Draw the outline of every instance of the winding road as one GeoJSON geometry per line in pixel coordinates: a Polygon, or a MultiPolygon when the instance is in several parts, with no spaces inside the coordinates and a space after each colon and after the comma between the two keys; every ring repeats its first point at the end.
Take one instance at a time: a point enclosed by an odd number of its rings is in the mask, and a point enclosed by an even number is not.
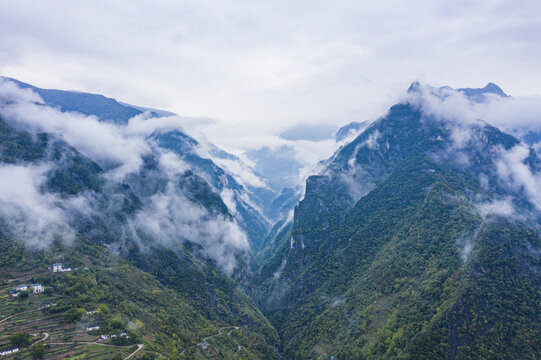
{"type": "Polygon", "coordinates": [[[35,342],[35,344],[39,343],[45,340],[49,337],[49,333],[45,332],[43,332],[44,336],[43,338],[35,342]]]}
{"type": "MultiPolygon", "coordinates": [[[[231,333],[236,330],[242,329],[238,326],[226,326],[218,329],[218,333],[211,335],[208,336],[203,338],[202,341],[207,341],[212,338],[223,334],[222,330],[227,329],[232,329],[226,333],[227,336],[231,336],[231,333]]],[[[179,355],[182,356],[185,352],[187,350],[192,347],[197,345],[191,345],[183,350],[179,355]]],[[[241,350],[241,346],[239,344],[237,350],[234,355],[236,356],[239,351],[241,350]]],[[[198,345],[201,343],[197,344],[198,345]]]]}
{"type": "Polygon", "coordinates": [[[133,356],[144,347],[144,344],[138,344],[138,348],[132,353],[123,359],[125,360],[129,359],[133,356]]]}

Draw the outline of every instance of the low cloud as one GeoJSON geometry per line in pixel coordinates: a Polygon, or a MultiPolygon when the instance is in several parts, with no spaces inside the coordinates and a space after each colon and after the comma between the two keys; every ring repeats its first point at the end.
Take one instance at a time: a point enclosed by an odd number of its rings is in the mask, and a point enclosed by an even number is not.
{"type": "Polygon", "coordinates": [[[235,255],[249,249],[247,237],[237,224],[221,216],[211,216],[205,208],[192,202],[176,190],[173,183],[169,183],[165,192],[154,195],[143,209],[139,211],[131,222],[132,234],[143,246],[149,245],[144,239],[153,239],[151,244],[158,243],[169,248],[175,249],[186,240],[200,245],[204,254],[215,261],[227,274],[231,274],[236,265],[235,255]]]}
{"type": "Polygon", "coordinates": [[[68,242],[72,241],[74,237],[74,232],[68,224],[68,217],[62,203],[61,199],[51,193],[43,193],[40,189],[46,180],[46,174],[50,168],[46,165],[23,166],[19,165],[2,165],[0,169],[0,213],[4,224],[12,237],[22,242],[31,248],[43,248],[49,245],[56,239],[61,239],[68,242]]]}
{"type": "MultiPolygon", "coordinates": [[[[63,112],[56,108],[45,106],[39,96],[28,90],[21,90],[12,82],[0,80],[0,115],[13,127],[33,133],[46,132],[64,140],[104,169],[103,177],[106,181],[103,190],[104,194],[85,191],[76,196],[60,197],[44,191],[43,183],[47,180],[47,172],[58,164],[33,164],[7,165],[0,167],[0,215],[13,235],[31,247],[46,247],[57,237],[69,240],[73,239],[77,225],[84,218],[90,225],[99,220],[118,235],[123,234],[147,247],[153,243],[176,249],[184,242],[189,241],[201,246],[201,253],[215,261],[226,273],[231,274],[237,263],[236,256],[249,248],[246,236],[236,222],[225,216],[212,214],[203,207],[187,198],[178,186],[178,179],[191,167],[176,154],[158,147],[149,136],[155,133],[176,130],[182,131],[182,120],[177,116],[153,118],[147,113],[135,116],[125,126],[101,122],[95,117],[73,112],[63,112]],[[126,223],[114,224],[114,212],[121,211],[122,195],[116,193],[115,184],[129,184],[142,203],[141,208],[128,218],[126,223]],[[149,157],[157,161],[158,169],[145,178],[143,166],[149,157]]],[[[99,233],[97,229],[91,231],[90,235],[99,233]]]]}
{"type": "MultiPolygon", "coordinates": [[[[139,210],[129,222],[129,237],[135,239],[143,248],[157,244],[177,251],[181,245],[187,241],[201,246],[201,254],[213,260],[226,274],[231,275],[237,264],[236,256],[240,255],[249,250],[249,244],[247,236],[235,221],[221,214],[211,214],[206,208],[188,199],[177,188],[173,180],[168,183],[165,192],[159,192],[147,199],[143,208],[139,210]]],[[[223,199],[231,213],[235,214],[236,210],[233,200],[227,196],[223,199]]],[[[223,191],[221,195],[227,195],[223,191]]]]}
{"type": "Polygon", "coordinates": [[[511,198],[507,198],[502,200],[496,200],[489,202],[485,202],[477,205],[477,210],[484,220],[489,216],[497,216],[510,217],[515,215],[515,210],[511,198]]]}
{"type": "MultiPolygon", "coordinates": [[[[539,98],[530,97],[516,98],[498,96],[494,94],[486,94],[483,101],[475,101],[469,98],[461,92],[448,88],[435,89],[429,86],[419,85],[415,91],[409,93],[405,101],[420,107],[428,117],[429,121],[441,121],[450,134],[451,145],[446,149],[444,156],[461,166],[467,167],[471,166],[469,149],[474,148],[484,151],[490,151],[493,159],[493,168],[500,184],[514,193],[524,195],[537,209],[541,211],[541,174],[538,170],[534,169],[528,160],[529,156],[536,156],[531,148],[522,142],[507,150],[500,145],[488,147],[489,143],[486,134],[481,130],[489,124],[497,127],[503,131],[518,135],[524,131],[534,129],[541,129],[541,107],[539,103],[539,98]]],[[[512,214],[512,206],[509,201],[493,203],[491,207],[484,206],[480,208],[482,213],[489,210],[497,214],[508,215],[512,214]]],[[[481,178],[481,185],[486,188],[488,184],[488,178],[481,178]]]]}
{"type": "Polygon", "coordinates": [[[507,186],[517,191],[523,191],[535,207],[541,211],[541,173],[533,171],[526,161],[532,150],[523,144],[520,144],[506,151],[502,150],[499,158],[496,163],[497,171],[501,181],[507,186]]]}
{"type": "MultiPolygon", "coordinates": [[[[487,123],[496,127],[503,131],[519,137],[529,130],[541,131],[541,96],[504,97],[489,93],[485,95],[483,101],[476,101],[467,97],[464,93],[447,87],[437,89],[427,85],[418,85],[414,91],[409,93],[404,100],[422,108],[425,113],[445,122],[451,122],[465,129],[472,126],[481,126],[487,123]]],[[[462,138],[457,134],[456,140],[462,138]]]]}

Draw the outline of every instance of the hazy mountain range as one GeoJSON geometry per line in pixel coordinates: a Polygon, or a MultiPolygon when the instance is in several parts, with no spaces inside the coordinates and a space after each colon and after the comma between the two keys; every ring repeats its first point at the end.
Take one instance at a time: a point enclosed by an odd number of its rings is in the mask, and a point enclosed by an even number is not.
{"type": "Polygon", "coordinates": [[[127,323],[141,321],[140,337],[155,353],[170,358],[233,358],[243,348],[242,358],[336,359],[537,359],[541,352],[541,160],[538,155],[541,125],[519,116],[524,105],[491,82],[482,89],[439,87],[413,83],[400,100],[381,117],[339,126],[295,126],[279,135],[289,141],[326,141],[337,150],[330,158],[321,160],[305,180],[306,165],[297,159],[295,145],[267,146],[233,155],[208,142],[196,140],[182,129],[182,118],[170,112],[125,104],[104,96],[71,91],[41,89],[12,79],[0,78],[0,240],[4,255],[0,264],[7,272],[22,268],[45,269],[55,259],[90,268],[89,275],[75,274],[72,280],[94,282],[95,286],[71,292],[66,282],[43,276],[40,280],[68,298],[65,309],[104,304],[127,323]],[[225,326],[242,326],[241,335],[213,344],[213,353],[197,348],[201,340],[225,326]],[[109,281],[111,265],[123,267],[118,281],[109,281]],[[149,285],[145,292],[136,290],[138,281],[149,285]],[[115,300],[99,292],[116,292],[115,300]],[[170,295],[159,298],[157,288],[170,295]]]}

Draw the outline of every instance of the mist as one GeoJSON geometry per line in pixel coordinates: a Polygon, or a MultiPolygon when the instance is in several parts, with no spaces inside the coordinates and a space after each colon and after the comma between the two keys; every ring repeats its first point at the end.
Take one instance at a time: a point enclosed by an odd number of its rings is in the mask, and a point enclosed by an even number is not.
{"type": "Polygon", "coordinates": [[[98,220],[107,223],[111,222],[109,211],[121,211],[115,203],[123,200],[115,194],[115,184],[131,184],[132,189],[142,202],[141,208],[136,211],[125,224],[115,224],[112,228],[122,226],[124,230],[117,230],[119,245],[132,240],[147,248],[158,244],[177,251],[187,241],[200,245],[202,255],[211,259],[227,274],[231,274],[236,265],[236,257],[249,249],[248,238],[230,215],[211,213],[201,205],[187,198],[176,185],[179,177],[192,168],[178,155],[160,148],[153,141],[151,135],[174,130],[182,131],[180,118],[176,116],[153,118],[147,113],[134,117],[125,126],[101,122],[95,117],[73,112],[63,112],[56,108],[46,106],[38,95],[28,90],[22,90],[9,81],[0,81],[0,116],[14,128],[36,134],[46,132],[74,147],[79,152],[97,163],[104,171],[99,175],[105,182],[102,193],[86,190],[74,196],[62,197],[47,191],[44,185],[48,175],[57,165],[43,159],[37,162],[0,166],[0,214],[9,232],[30,247],[45,248],[57,237],[69,243],[76,236],[78,216],[86,219],[91,224],[98,220]],[[147,158],[154,158],[158,165],[157,172],[148,181],[162,181],[166,186],[149,194],[138,190],[138,179],[147,158]]]}

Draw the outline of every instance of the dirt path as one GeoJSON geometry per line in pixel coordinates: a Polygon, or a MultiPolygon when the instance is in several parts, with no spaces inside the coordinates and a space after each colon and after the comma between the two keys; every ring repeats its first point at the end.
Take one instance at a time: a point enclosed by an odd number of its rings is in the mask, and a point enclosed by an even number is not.
{"type": "Polygon", "coordinates": [[[222,330],[231,328],[233,329],[226,334],[229,336],[230,336],[231,332],[235,330],[239,330],[241,328],[237,326],[226,326],[218,329],[218,333],[208,336],[202,339],[205,341],[216,336],[222,335],[222,330]]]}
{"type": "Polygon", "coordinates": [[[138,348],[132,353],[123,359],[125,360],[129,359],[133,356],[144,347],[144,344],[138,344],[138,348]]]}
{"type": "Polygon", "coordinates": [[[43,333],[44,335],[45,336],[41,339],[35,342],[35,344],[39,343],[45,340],[49,337],[49,333],[45,332],[43,333]]]}
{"type": "MultiPolygon", "coordinates": [[[[208,336],[203,338],[202,341],[207,341],[212,338],[223,334],[222,330],[228,329],[232,329],[226,333],[227,336],[231,336],[231,333],[236,330],[242,329],[238,326],[226,326],[218,329],[218,333],[211,335],[208,336]]],[[[191,345],[183,350],[179,355],[182,356],[185,352],[187,350],[192,347],[198,345],[191,345]]],[[[236,355],[241,348],[239,345],[235,354],[236,355]]]]}

